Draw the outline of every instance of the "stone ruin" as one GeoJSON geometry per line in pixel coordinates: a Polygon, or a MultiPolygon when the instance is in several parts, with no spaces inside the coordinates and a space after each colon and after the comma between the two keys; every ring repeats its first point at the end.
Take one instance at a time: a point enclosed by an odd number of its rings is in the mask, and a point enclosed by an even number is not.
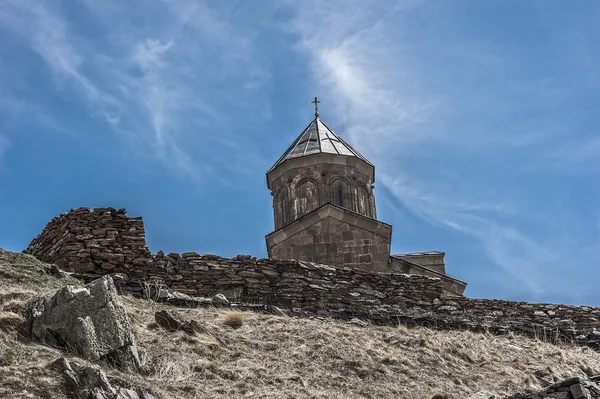
{"type": "Polygon", "coordinates": [[[122,292],[143,295],[152,287],[162,287],[195,297],[209,297],[219,293],[225,294],[232,302],[279,306],[299,315],[324,315],[348,320],[358,318],[380,324],[395,324],[399,322],[445,329],[485,330],[497,333],[516,332],[555,342],[570,342],[600,348],[600,308],[468,298],[450,293],[445,289],[443,280],[438,277],[390,272],[384,273],[355,268],[317,264],[312,262],[259,259],[246,255],[239,255],[230,259],[211,254],[150,252],[146,244],[144,224],[141,217],[128,217],[125,209],[103,208],[80,208],[53,218],[25,251],[44,262],[57,264],[61,269],[73,271],[81,278],[92,279],[111,273],[122,292]]]}

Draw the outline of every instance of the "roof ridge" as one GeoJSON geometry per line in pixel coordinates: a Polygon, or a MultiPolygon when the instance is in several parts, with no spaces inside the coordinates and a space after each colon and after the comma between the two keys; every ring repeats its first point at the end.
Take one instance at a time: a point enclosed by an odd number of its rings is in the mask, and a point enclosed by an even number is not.
{"type": "MultiPolygon", "coordinates": [[[[317,136],[319,148],[319,152],[322,152],[322,148],[320,136],[319,131],[319,123],[320,119],[317,111],[315,118],[316,124],[317,136]]],[[[315,100],[316,102],[316,97],[315,100]]]]}

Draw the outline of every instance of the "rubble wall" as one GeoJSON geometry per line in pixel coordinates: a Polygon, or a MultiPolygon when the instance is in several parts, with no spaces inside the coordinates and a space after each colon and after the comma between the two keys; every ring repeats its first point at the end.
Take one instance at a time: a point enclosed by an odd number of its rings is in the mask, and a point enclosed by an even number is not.
{"type": "Polygon", "coordinates": [[[129,218],[124,209],[102,208],[91,209],[81,208],[55,217],[25,251],[43,261],[90,276],[110,273],[118,276],[122,291],[140,294],[150,286],[164,286],[192,296],[211,296],[219,292],[238,302],[273,305],[294,309],[295,314],[312,314],[346,319],[357,317],[380,324],[416,324],[445,329],[487,330],[500,333],[514,331],[548,340],[573,342],[600,347],[600,308],[479,299],[445,295],[441,279],[435,277],[390,273],[378,273],[343,267],[336,267],[304,262],[257,259],[243,254],[231,259],[209,254],[201,255],[194,252],[165,254],[161,251],[153,255],[146,246],[144,225],[141,218],[129,218]]]}

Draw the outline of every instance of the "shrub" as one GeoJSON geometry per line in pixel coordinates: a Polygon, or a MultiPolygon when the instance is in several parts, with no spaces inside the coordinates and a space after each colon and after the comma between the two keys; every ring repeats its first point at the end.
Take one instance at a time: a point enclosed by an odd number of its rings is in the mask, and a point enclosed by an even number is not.
{"type": "Polygon", "coordinates": [[[242,312],[237,312],[233,311],[231,312],[227,312],[225,315],[224,323],[225,325],[235,329],[242,327],[244,323],[244,316],[242,312]]]}

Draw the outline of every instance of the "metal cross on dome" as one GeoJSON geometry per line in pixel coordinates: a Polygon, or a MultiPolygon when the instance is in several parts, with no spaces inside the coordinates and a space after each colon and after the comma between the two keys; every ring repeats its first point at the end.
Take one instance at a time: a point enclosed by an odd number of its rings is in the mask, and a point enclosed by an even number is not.
{"type": "Polygon", "coordinates": [[[322,102],[316,97],[315,97],[313,101],[311,103],[315,104],[315,117],[318,117],[319,115],[318,108],[318,104],[322,102]]]}

